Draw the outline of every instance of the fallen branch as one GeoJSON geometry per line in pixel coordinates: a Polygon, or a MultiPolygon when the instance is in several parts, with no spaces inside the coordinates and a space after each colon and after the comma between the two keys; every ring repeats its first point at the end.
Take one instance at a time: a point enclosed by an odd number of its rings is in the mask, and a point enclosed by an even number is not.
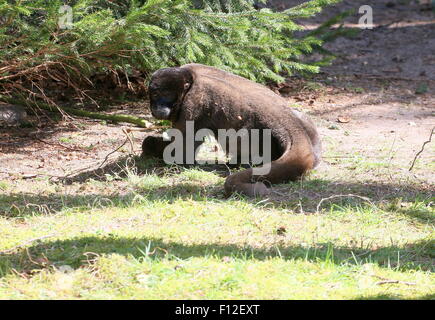
{"type": "Polygon", "coordinates": [[[381,281],[376,282],[376,285],[393,284],[404,284],[409,286],[413,286],[417,284],[412,282],[407,282],[399,280],[392,280],[388,279],[375,275],[372,276],[375,277],[381,280],[381,281]]]}
{"type": "Polygon", "coordinates": [[[420,151],[416,154],[413,160],[411,167],[410,166],[409,170],[410,172],[413,168],[418,157],[424,150],[425,145],[431,142],[432,137],[435,129],[435,127],[433,127],[430,135],[429,140],[425,141],[422,146],[420,151]]]}
{"type": "Polygon", "coordinates": [[[62,113],[62,111],[77,116],[109,121],[131,123],[143,128],[149,128],[149,122],[140,118],[133,116],[121,114],[109,115],[96,112],[92,112],[68,107],[60,106],[54,106],[41,102],[35,102],[27,100],[14,97],[8,97],[0,94],[0,100],[12,104],[16,104],[25,105],[29,107],[33,107],[40,108],[46,110],[50,112],[55,112],[62,113]]]}
{"type": "Polygon", "coordinates": [[[1,251],[0,250],[0,255],[2,254],[6,254],[10,253],[16,249],[29,244],[33,242],[37,241],[51,237],[52,237],[57,234],[51,234],[47,235],[36,238],[31,239],[26,241],[11,248],[7,250],[1,251]]]}

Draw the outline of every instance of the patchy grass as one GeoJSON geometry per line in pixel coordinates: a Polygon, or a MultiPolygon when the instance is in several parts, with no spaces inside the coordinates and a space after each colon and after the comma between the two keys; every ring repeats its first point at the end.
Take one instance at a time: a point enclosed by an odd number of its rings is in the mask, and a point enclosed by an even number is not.
{"type": "MultiPolygon", "coordinates": [[[[414,157],[428,137],[433,126],[434,89],[425,83],[389,79],[398,62],[390,58],[398,53],[406,58],[415,45],[415,39],[429,36],[431,31],[422,26],[417,28],[389,28],[384,41],[379,41],[379,34],[368,30],[362,39],[335,42],[334,52],[347,52],[312,81],[293,79],[284,86],[275,88],[287,98],[289,106],[311,114],[319,129],[324,147],[324,160],[320,167],[303,182],[275,186],[269,199],[247,199],[237,196],[225,200],[223,194],[223,173],[227,170],[211,171],[194,168],[163,167],[153,161],[123,162],[69,179],[64,184],[51,182],[38,177],[48,175],[62,176],[78,169],[96,167],[126,139],[119,125],[94,121],[83,124],[57,123],[58,132],[40,130],[42,141],[28,141],[33,130],[22,128],[16,133],[3,130],[0,134],[2,145],[0,182],[0,299],[86,299],[157,298],[192,299],[196,298],[311,299],[435,299],[434,162],[435,146],[432,141],[418,158],[412,171],[408,171],[414,157]],[[380,80],[355,76],[368,70],[379,70],[380,80]],[[28,173],[39,174],[37,179],[15,180],[28,173]],[[340,116],[350,118],[348,124],[338,121],[340,116]],[[370,45],[370,52],[360,50],[370,45]],[[69,149],[86,149],[78,153],[69,149]],[[126,163],[125,170],[117,170],[126,163]]],[[[116,107],[110,111],[128,112],[150,120],[145,101],[116,107]]],[[[404,59],[396,77],[424,77],[412,62],[416,59],[404,59]]],[[[420,21],[422,17],[414,11],[397,7],[403,20],[420,21]]],[[[138,149],[146,133],[135,132],[132,140],[138,149]]],[[[153,121],[156,126],[169,126],[168,121],[153,121]]],[[[127,143],[120,151],[126,154],[131,151],[127,143]]],[[[391,9],[377,13],[385,12],[392,18],[391,9]]],[[[388,17],[383,23],[392,22],[388,17]]]]}
{"type": "MultiPolygon", "coordinates": [[[[219,171],[207,171],[197,168],[153,168],[157,163],[146,161],[117,172],[108,172],[101,177],[63,184],[39,180],[2,183],[0,199],[0,299],[120,299],[124,298],[149,299],[379,299],[393,298],[420,299],[434,298],[435,280],[433,275],[435,253],[433,195],[413,185],[401,186],[354,181],[346,182],[330,179],[325,172],[315,173],[304,182],[278,186],[270,199],[246,199],[236,195],[229,199],[223,197],[223,177],[219,171]],[[350,193],[368,197],[370,201],[350,196],[325,199],[333,195],[350,193]]],[[[344,161],[345,166],[361,160],[356,157],[344,161]]]]}

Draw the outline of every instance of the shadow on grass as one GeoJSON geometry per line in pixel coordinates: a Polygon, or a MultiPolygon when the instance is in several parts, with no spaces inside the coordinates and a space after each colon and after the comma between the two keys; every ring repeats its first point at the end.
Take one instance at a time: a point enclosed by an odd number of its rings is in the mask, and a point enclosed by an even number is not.
{"type": "Polygon", "coordinates": [[[69,195],[56,193],[45,195],[39,195],[32,193],[16,193],[5,195],[0,194],[0,216],[11,218],[58,213],[65,210],[86,210],[98,208],[123,208],[147,203],[160,202],[172,203],[181,200],[204,201],[218,203],[237,201],[245,202],[255,207],[260,207],[264,210],[273,209],[289,210],[297,213],[301,213],[301,205],[305,214],[315,214],[319,205],[319,214],[340,210],[360,210],[366,208],[372,208],[405,216],[422,223],[435,225],[435,217],[432,207],[433,193],[420,189],[416,186],[399,186],[395,185],[358,183],[342,183],[323,180],[313,180],[301,187],[299,183],[287,184],[288,192],[266,200],[257,198],[253,199],[235,195],[228,199],[224,195],[222,184],[215,184],[203,185],[187,181],[177,181],[168,186],[152,185],[141,187],[132,187],[127,191],[117,194],[109,190],[105,193],[73,194],[69,195]],[[370,202],[360,198],[352,196],[354,194],[369,198],[370,202]],[[348,196],[326,199],[341,194],[352,194],[348,196]],[[321,184],[321,189],[317,186],[321,184]]]}
{"type": "MultiPolygon", "coordinates": [[[[316,211],[317,206],[321,200],[334,195],[351,193],[370,198],[372,203],[383,210],[396,213],[426,224],[434,224],[435,217],[430,206],[433,199],[433,192],[417,185],[405,185],[331,181],[318,179],[278,186],[279,190],[286,188],[286,194],[269,200],[266,207],[259,199],[248,199],[236,196],[226,200],[223,193],[223,186],[219,183],[202,185],[197,182],[179,179],[173,171],[168,174],[176,181],[170,185],[150,184],[140,187],[131,188],[126,192],[111,188],[108,181],[107,195],[101,191],[85,194],[63,194],[59,193],[45,194],[24,193],[0,194],[0,217],[21,217],[48,214],[55,214],[64,210],[88,210],[92,208],[122,208],[142,204],[165,201],[169,203],[180,200],[204,201],[218,203],[242,201],[266,210],[273,208],[292,210],[299,212],[301,203],[307,214],[316,211]]],[[[176,242],[169,242],[156,238],[124,238],[109,236],[104,238],[100,237],[86,237],[69,240],[47,241],[28,247],[32,260],[24,249],[12,254],[0,254],[0,277],[10,273],[14,270],[20,273],[27,273],[53,265],[67,264],[77,268],[87,264],[85,253],[92,252],[98,255],[115,253],[140,258],[147,247],[163,249],[150,256],[151,259],[163,258],[168,251],[168,258],[175,257],[185,259],[196,257],[213,256],[219,258],[231,256],[252,259],[262,260],[282,255],[285,259],[300,259],[310,261],[330,261],[336,264],[356,264],[370,262],[383,266],[394,266],[400,252],[400,269],[413,270],[433,270],[434,264],[435,240],[422,241],[401,247],[393,246],[381,247],[374,250],[360,249],[352,247],[335,247],[331,244],[319,244],[314,249],[298,245],[274,247],[270,249],[261,249],[214,243],[189,245],[176,242]],[[48,265],[34,264],[38,257],[46,257],[48,265]]],[[[372,206],[360,198],[333,198],[323,202],[321,209],[327,212],[342,207],[358,210],[363,206],[372,206]]],[[[135,168],[139,174],[152,173],[168,177],[167,171],[155,172],[155,162],[147,163],[142,162],[135,168]]],[[[95,174],[80,177],[77,182],[99,177],[95,174]]],[[[212,171],[216,169],[212,167],[200,168],[212,171]]],[[[106,173],[111,171],[106,168],[106,173]]],[[[185,169],[175,168],[180,171],[185,169]]]]}
{"type": "Polygon", "coordinates": [[[149,237],[139,238],[120,237],[113,235],[99,237],[89,236],[65,240],[48,241],[35,244],[26,249],[21,249],[14,253],[0,254],[0,278],[13,272],[24,273],[32,273],[36,271],[54,266],[68,265],[75,269],[89,266],[93,258],[103,255],[115,254],[132,257],[136,259],[169,260],[189,259],[193,257],[222,259],[222,261],[230,261],[236,259],[261,261],[279,257],[285,260],[296,260],[312,262],[323,262],[338,265],[348,264],[353,265],[360,265],[366,263],[373,263],[381,267],[392,268],[403,271],[410,270],[434,270],[433,260],[434,256],[433,248],[435,244],[433,240],[424,240],[402,247],[388,246],[370,250],[340,246],[334,247],[332,243],[318,244],[314,247],[304,247],[299,245],[285,246],[275,246],[271,248],[255,248],[230,244],[213,243],[199,244],[186,244],[149,237]]]}
{"type": "Polygon", "coordinates": [[[178,173],[187,168],[197,168],[204,171],[210,172],[214,172],[224,177],[229,176],[229,168],[225,164],[197,165],[176,165],[170,166],[164,163],[163,160],[154,158],[142,158],[138,156],[134,156],[128,155],[117,159],[116,161],[106,164],[100,168],[98,168],[80,173],[60,180],[63,184],[71,184],[77,182],[84,182],[90,179],[101,181],[105,181],[107,174],[119,176],[123,178],[127,176],[128,172],[131,171],[138,175],[153,174],[160,176],[166,175],[169,171],[172,174],[178,173]]]}
{"type": "MultiPolygon", "coordinates": [[[[367,182],[346,182],[315,179],[274,186],[268,199],[251,199],[236,195],[228,199],[224,195],[222,183],[211,184],[206,181],[190,181],[185,177],[177,175],[187,168],[178,166],[172,168],[160,166],[155,160],[137,161],[135,157],[132,169],[139,176],[150,174],[170,179],[161,183],[150,182],[142,186],[128,186],[126,181],[123,188],[111,187],[111,183],[107,179],[107,174],[116,175],[124,179],[127,174],[124,165],[127,158],[123,159],[95,171],[83,173],[75,177],[68,178],[63,184],[82,183],[90,179],[102,181],[107,184],[106,188],[89,193],[78,190],[73,194],[53,193],[49,194],[19,193],[0,194],[0,216],[9,217],[19,217],[42,214],[53,214],[66,209],[85,210],[91,208],[128,207],[139,203],[164,201],[170,203],[180,200],[211,201],[218,203],[228,201],[243,201],[255,206],[260,206],[265,210],[269,208],[282,209],[309,214],[316,213],[319,207],[319,212],[326,212],[345,208],[353,210],[374,206],[378,209],[403,215],[423,223],[435,224],[435,217],[432,206],[434,199],[433,191],[424,186],[416,184],[403,184],[367,182]],[[353,196],[367,197],[369,201],[353,196]]],[[[211,171],[223,177],[228,176],[228,168],[224,165],[197,166],[198,170],[211,171]]]]}

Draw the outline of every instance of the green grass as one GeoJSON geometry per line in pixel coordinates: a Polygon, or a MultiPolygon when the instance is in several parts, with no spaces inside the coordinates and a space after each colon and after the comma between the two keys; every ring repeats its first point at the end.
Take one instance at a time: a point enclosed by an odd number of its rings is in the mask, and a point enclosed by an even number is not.
{"type": "Polygon", "coordinates": [[[397,191],[396,186],[335,180],[322,173],[315,173],[304,182],[277,186],[278,194],[268,199],[247,199],[236,195],[228,199],[223,196],[223,177],[217,173],[194,168],[161,168],[153,171],[154,162],[143,162],[134,167],[83,182],[77,181],[70,184],[51,183],[45,180],[2,182],[0,200],[0,299],[282,299],[431,299],[435,290],[434,265],[435,252],[433,196],[411,184],[397,191]],[[332,195],[350,193],[370,197],[370,202],[350,196],[325,200],[317,212],[319,201],[332,195]],[[397,283],[382,283],[393,279],[397,283]]]}
{"type": "Polygon", "coordinates": [[[62,137],[58,139],[60,140],[59,141],[63,143],[74,143],[74,140],[70,137],[62,137]]]}

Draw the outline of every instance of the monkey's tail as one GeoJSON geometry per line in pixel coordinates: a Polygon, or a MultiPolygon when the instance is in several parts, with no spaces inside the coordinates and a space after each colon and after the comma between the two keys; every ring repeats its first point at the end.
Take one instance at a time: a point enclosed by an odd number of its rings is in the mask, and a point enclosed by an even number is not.
{"type": "Polygon", "coordinates": [[[264,167],[265,168],[269,167],[268,173],[260,175],[255,175],[255,169],[251,168],[240,172],[235,173],[227,177],[224,187],[227,196],[231,195],[234,191],[251,197],[268,195],[270,191],[263,182],[270,184],[274,184],[289,181],[294,181],[302,177],[308,171],[314,168],[318,160],[315,155],[312,144],[309,137],[302,133],[293,137],[292,144],[288,147],[281,157],[274,161],[264,167]]]}

